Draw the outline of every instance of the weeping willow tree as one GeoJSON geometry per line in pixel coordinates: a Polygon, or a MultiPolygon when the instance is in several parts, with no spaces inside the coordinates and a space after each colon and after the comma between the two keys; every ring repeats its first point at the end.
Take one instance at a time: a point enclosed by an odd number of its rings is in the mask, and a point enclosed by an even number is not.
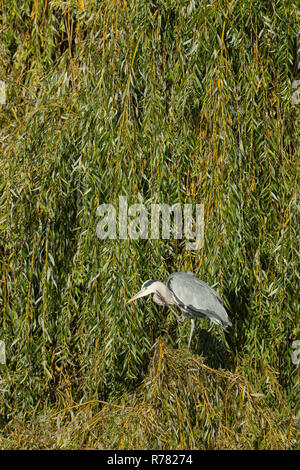
{"type": "MultiPolygon", "coordinates": [[[[299,409],[299,366],[291,360],[293,341],[299,339],[299,200],[297,184],[297,158],[299,150],[299,8],[295,2],[259,2],[247,0],[204,2],[182,0],[88,1],[9,0],[0,3],[1,29],[0,79],[6,90],[0,106],[1,137],[0,184],[1,321],[0,338],[6,345],[6,364],[0,364],[0,414],[4,446],[19,447],[21,434],[23,447],[50,447],[58,442],[53,417],[62,416],[62,428],[67,429],[77,413],[93,423],[94,436],[106,432],[103,447],[189,448],[290,448],[295,446],[295,426],[299,409]],[[111,203],[117,210],[120,196],[126,196],[128,203],[203,204],[205,225],[204,244],[200,250],[186,250],[186,239],[121,239],[97,238],[98,206],[111,203]],[[147,300],[130,307],[125,302],[147,278],[164,279],[173,271],[191,271],[217,289],[223,299],[234,327],[224,334],[218,327],[199,321],[190,354],[185,352],[190,325],[179,326],[172,312],[162,311],[147,300]],[[149,384],[158,352],[152,345],[160,344],[172,365],[172,386],[167,385],[168,372],[161,379],[160,412],[161,432],[147,423],[145,411],[157,397],[149,384]],[[136,434],[116,423],[115,411],[121,408],[125,423],[135,423],[142,412],[142,430],[136,434]],[[176,413],[172,410],[178,397],[197,382],[203,393],[182,401],[176,413]],[[249,398],[246,412],[242,398],[240,411],[229,405],[247,383],[249,398]],[[181,358],[187,354],[186,361],[197,361],[197,379],[183,373],[181,358]],[[253,394],[261,398],[258,425],[251,417],[253,394]],[[241,429],[232,423],[237,412],[248,431],[239,439],[241,429]],[[207,389],[216,390],[217,411],[211,406],[207,389]],[[266,423],[279,434],[262,434],[260,427],[266,423]],[[180,434],[169,433],[177,413],[180,434]],[[37,424],[48,415],[48,435],[37,424]],[[227,398],[211,375],[224,381],[227,398]],[[204,435],[187,434],[201,424],[204,435]],[[100,416],[113,425],[101,429],[100,416]],[[234,388],[228,385],[236,373],[239,378],[234,388]],[[38,430],[38,439],[28,421],[38,430]],[[205,409],[207,420],[201,421],[205,409]]],[[[73,433],[73,444],[64,440],[62,446],[93,446],[92,434],[73,433]]]]}

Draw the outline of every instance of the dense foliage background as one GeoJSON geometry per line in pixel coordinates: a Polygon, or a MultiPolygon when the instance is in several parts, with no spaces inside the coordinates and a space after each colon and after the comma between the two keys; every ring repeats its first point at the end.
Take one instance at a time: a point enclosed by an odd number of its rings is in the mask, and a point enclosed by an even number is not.
{"type": "Polygon", "coordinates": [[[0,79],[6,83],[6,103],[0,106],[1,135],[0,191],[1,314],[0,337],[6,344],[7,365],[0,365],[0,447],[5,448],[294,448],[297,444],[296,424],[299,413],[299,367],[291,362],[292,342],[299,338],[299,200],[297,184],[297,157],[299,153],[299,105],[293,97],[292,83],[299,78],[299,7],[292,1],[217,0],[209,2],[189,0],[69,0],[8,0],[0,2],[0,79]],[[205,244],[200,251],[186,251],[185,240],[101,240],[96,237],[97,207],[104,202],[118,207],[119,195],[127,196],[129,203],[202,203],[205,209],[205,244]],[[127,299],[149,278],[165,280],[171,272],[191,270],[217,290],[223,299],[234,327],[225,331],[207,321],[198,321],[191,352],[185,350],[190,324],[178,325],[172,312],[161,310],[148,298],[126,306],[127,299]]]}

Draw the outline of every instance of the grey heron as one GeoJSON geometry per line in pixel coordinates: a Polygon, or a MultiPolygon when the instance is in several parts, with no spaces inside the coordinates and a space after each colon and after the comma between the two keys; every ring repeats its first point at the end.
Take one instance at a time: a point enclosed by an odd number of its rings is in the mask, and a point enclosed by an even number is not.
{"type": "Polygon", "coordinates": [[[160,281],[150,280],[144,282],[139,292],[130,299],[127,303],[131,302],[139,298],[152,294],[154,302],[160,305],[165,306],[176,305],[181,309],[182,313],[181,317],[172,309],[178,321],[182,322],[187,318],[191,318],[191,328],[188,346],[190,348],[193,333],[195,327],[194,318],[200,317],[203,318],[208,317],[213,323],[220,324],[224,327],[232,326],[222,301],[218,294],[207,284],[203,281],[199,279],[191,272],[177,272],[170,275],[166,283],[166,285],[160,281]]]}

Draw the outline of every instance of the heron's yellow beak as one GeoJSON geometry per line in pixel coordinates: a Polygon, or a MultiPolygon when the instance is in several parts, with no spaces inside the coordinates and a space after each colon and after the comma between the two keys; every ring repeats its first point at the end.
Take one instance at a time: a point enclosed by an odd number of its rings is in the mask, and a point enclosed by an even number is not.
{"type": "Polygon", "coordinates": [[[136,295],[132,297],[132,298],[127,301],[127,303],[131,303],[132,302],[138,298],[138,294],[136,294],[136,295]]]}
{"type": "Polygon", "coordinates": [[[140,291],[130,299],[126,302],[129,303],[130,303],[139,298],[145,296],[143,295],[148,295],[146,294],[145,293],[145,289],[143,289],[140,291]]]}

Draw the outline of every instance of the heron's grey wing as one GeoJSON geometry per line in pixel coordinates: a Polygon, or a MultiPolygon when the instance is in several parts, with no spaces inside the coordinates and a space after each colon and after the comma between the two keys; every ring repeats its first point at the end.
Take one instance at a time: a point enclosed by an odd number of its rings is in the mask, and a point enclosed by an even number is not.
{"type": "Polygon", "coordinates": [[[221,299],[215,291],[203,281],[199,279],[192,273],[172,273],[167,280],[167,286],[171,291],[178,305],[182,310],[184,315],[191,318],[196,317],[209,317],[213,322],[221,324],[224,326],[232,326],[221,299]]]}
{"type": "MultiPolygon", "coordinates": [[[[218,300],[223,306],[223,302],[222,300],[216,291],[206,283],[198,278],[197,278],[193,272],[186,272],[188,273],[182,272],[179,273],[172,273],[177,277],[181,279],[186,278],[186,279],[191,278],[193,278],[195,283],[198,283],[201,287],[205,288],[211,292],[218,300]]],[[[169,278],[172,276],[173,276],[172,274],[169,278]]]]}

